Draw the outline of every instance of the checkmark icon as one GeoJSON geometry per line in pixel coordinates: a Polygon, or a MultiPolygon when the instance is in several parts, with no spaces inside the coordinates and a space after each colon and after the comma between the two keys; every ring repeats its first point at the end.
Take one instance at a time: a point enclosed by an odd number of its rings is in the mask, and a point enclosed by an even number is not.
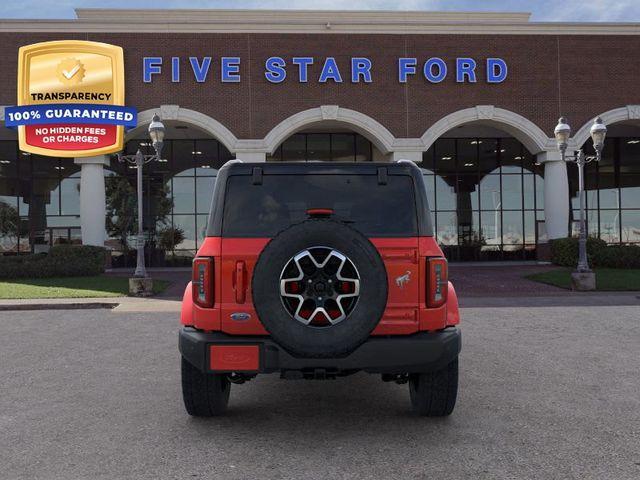
{"type": "Polygon", "coordinates": [[[76,65],[74,68],[69,71],[65,70],[62,70],[62,72],[66,79],[70,79],[79,71],[80,67],[80,65],[76,65]]]}

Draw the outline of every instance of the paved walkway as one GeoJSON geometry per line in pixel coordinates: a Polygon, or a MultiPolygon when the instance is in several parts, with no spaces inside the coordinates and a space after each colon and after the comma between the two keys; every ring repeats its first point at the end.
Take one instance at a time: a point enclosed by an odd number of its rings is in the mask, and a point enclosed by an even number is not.
{"type": "MultiPolygon", "coordinates": [[[[524,307],[547,306],[595,306],[640,305],[640,292],[572,292],[560,288],[531,281],[523,277],[529,274],[553,269],[558,267],[546,265],[527,264],[511,265],[470,265],[459,264],[450,266],[450,278],[455,285],[461,307],[524,307]]],[[[112,309],[116,312],[179,312],[184,288],[191,275],[189,269],[150,269],[153,278],[166,280],[173,283],[161,295],[151,298],[120,297],[77,299],[0,300],[0,310],[45,310],[79,308],[95,308],[112,309]]],[[[130,276],[130,271],[113,271],[109,275],[130,276]]]]}
{"type": "Polygon", "coordinates": [[[553,270],[559,267],[551,265],[524,264],[514,265],[505,264],[493,265],[484,265],[476,263],[472,265],[458,264],[449,266],[450,279],[454,284],[459,297],[494,297],[541,296],[566,295],[568,291],[561,288],[532,281],[524,278],[526,275],[553,270]]]}

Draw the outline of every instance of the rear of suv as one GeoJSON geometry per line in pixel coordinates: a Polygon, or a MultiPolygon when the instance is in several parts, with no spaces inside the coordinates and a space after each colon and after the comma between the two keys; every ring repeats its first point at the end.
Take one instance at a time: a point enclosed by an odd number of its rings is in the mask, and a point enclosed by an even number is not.
{"type": "Polygon", "coordinates": [[[384,380],[408,384],[412,406],[422,416],[445,416],[453,411],[458,389],[458,356],[461,346],[458,305],[455,291],[448,279],[447,262],[435,240],[422,173],[413,162],[350,164],[322,163],[245,163],[235,160],[220,168],[214,191],[206,237],[193,262],[193,280],[187,285],[182,306],[179,346],[182,357],[182,390],[187,413],[196,416],[222,415],[227,407],[231,384],[241,384],[263,373],[279,373],[283,379],[329,379],[362,371],[381,375],[384,380]]]}

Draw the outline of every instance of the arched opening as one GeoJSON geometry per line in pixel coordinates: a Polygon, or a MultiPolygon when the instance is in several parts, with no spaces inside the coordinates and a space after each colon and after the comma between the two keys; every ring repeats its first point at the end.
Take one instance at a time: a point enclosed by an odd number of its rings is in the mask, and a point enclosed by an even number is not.
{"type": "Polygon", "coordinates": [[[311,124],[291,135],[282,141],[273,152],[266,157],[266,161],[322,161],[347,162],[385,161],[385,156],[373,142],[363,135],[338,122],[326,121],[311,124]]]}
{"type": "MultiPolygon", "coordinates": [[[[166,130],[161,161],[153,161],[143,167],[144,228],[148,235],[146,253],[148,266],[189,266],[205,234],[214,185],[219,168],[233,156],[223,142],[198,126],[179,120],[163,120],[166,130]]],[[[107,211],[107,237],[106,246],[111,249],[114,267],[135,266],[135,216],[135,200],[136,176],[136,166],[120,162],[113,155],[109,168],[105,169],[105,180],[107,211]],[[124,211],[129,218],[123,219],[124,211]]],[[[135,154],[139,147],[144,154],[152,154],[153,150],[146,131],[146,125],[142,125],[129,134],[124,149],[124,154],[135,154]]]]}
{"type": "MultiPolygon", "coordinates": [[[[586,219],[588,233],[605,241],[610,244],[640,244],[640,119],[626,119],[607,125],[608,130],[601,161],[589,163],[585,168],[586,219]]],[[[576,165],[568,164],[569,189],[571,204],[570,213],[571,235],[578,236],[580,208],[578,189],[578,175],[576,165]]],[[[594,151],[590,137],[581,145],[587,155],[592,155],[594,151]]],[[[581,141],[583,136],[576,134],[576,140],[581,141]]]]}
{"type": "Polygon", "coordinates": [[[268,153],[266,161],[385,161],[393,146],[395,138],[384,126],[369,116],[356,111],[332,105],[324,106],[305,110],[285,119],[273,128],[263,139],[268,153]]]}
{"type": "Polygon", "coordinates": [[[536,157],[523,143],[499,126],[476,121],[449,129],[431,143],[430,148],[423,155],[422,167],[430,196],[430,202],[437,240],[451,261],[516,260],[534,259],[542,230],[539,226],[544,221],[543,180],[544,172],[542,166],[536,164],[536,157]]]}

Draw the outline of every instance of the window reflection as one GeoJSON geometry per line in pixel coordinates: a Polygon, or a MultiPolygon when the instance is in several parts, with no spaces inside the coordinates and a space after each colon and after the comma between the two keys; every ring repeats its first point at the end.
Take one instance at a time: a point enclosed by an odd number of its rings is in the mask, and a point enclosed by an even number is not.
{"type": "MultiPolygon", "coordinates": [[[[597,236],[609,243],[635,243],[639,241],[633,225],[637,209],[640,209],[640,139],[625,137],[607,137],[601,161],[597,163],[593,162],[587,166],[585,173],[585,184],[588,213],[587,214],[589,235],[597,236]],[[624,222],[629,222],[628,227],[624,222]]],[[[573,165],[568,165],[568,171],[571,200],[571,216],[573,222],[576,226],[579,218],[579,205],[577,168],[573,165]]],[[[585,152],[593,152],[591,139],[584,146],[585,152]]],[[[577,227],[574,226],[573,231],[577,233],[577,227]]]]}

